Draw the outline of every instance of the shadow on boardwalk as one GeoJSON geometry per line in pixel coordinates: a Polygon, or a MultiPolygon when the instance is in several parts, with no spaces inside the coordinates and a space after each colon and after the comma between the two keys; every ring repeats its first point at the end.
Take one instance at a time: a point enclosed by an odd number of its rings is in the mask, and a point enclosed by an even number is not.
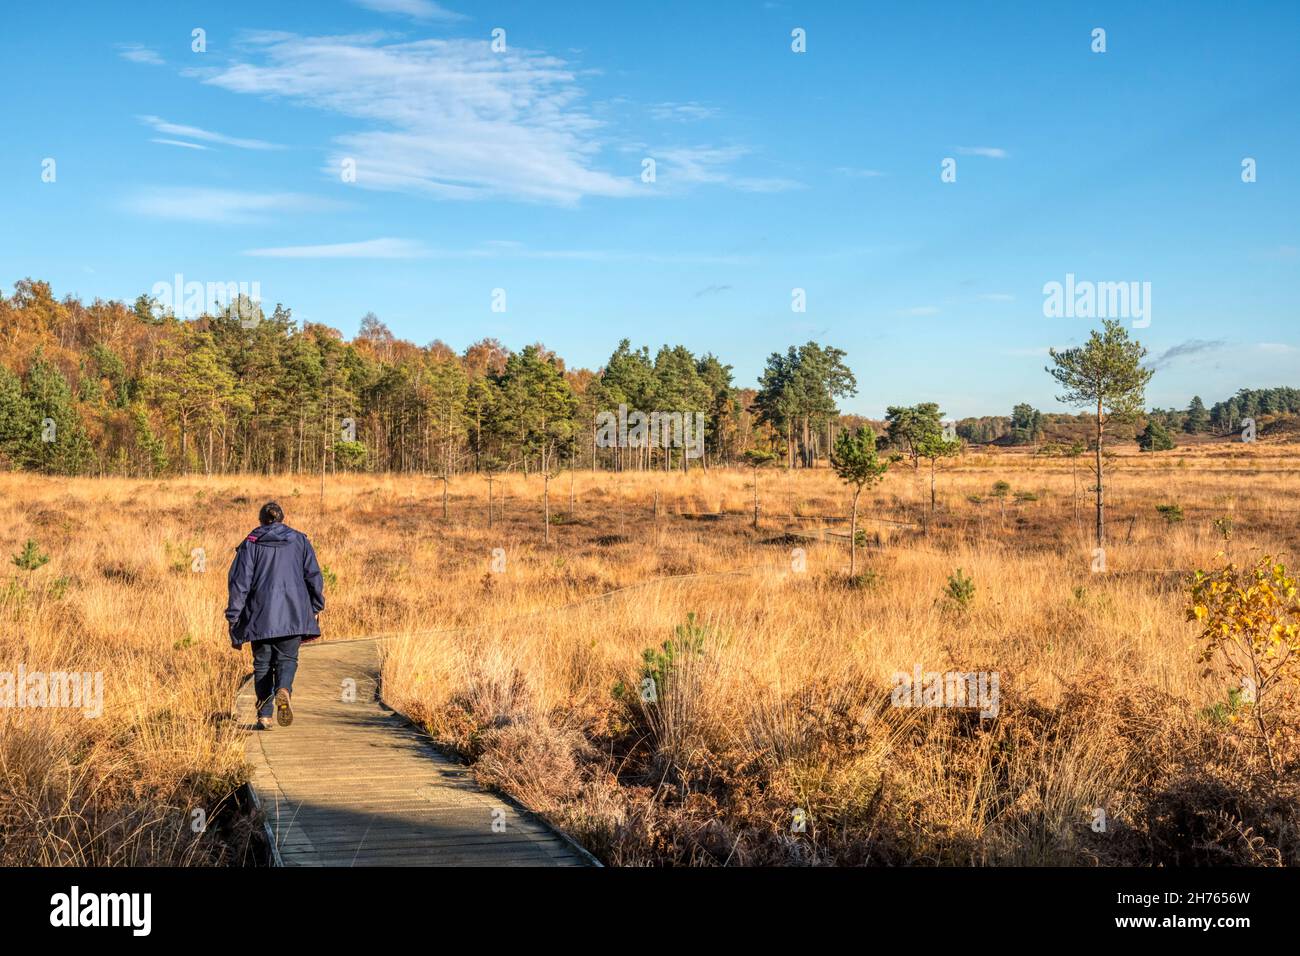
{"type": "MultiPolygon", "coordinates": [[[[294,696],[295,721],[289,728],[247,732],[246,753],[251,768],[249,786],[263,813],[278,863],[288,866],[579,866],[595,864],[594,859],[544,822],[508,800],[477,785],[468,768],[437,750],[428,737],[377,701],[378,657],[374,641],[311,644],[303,647],[294,696]],[[355,686],[355,700],[345,700],[345,687],[355,686]]],[[[251,728],[255,715],[251,680],[245,682],[237,701],[239,719],[251,728]]]]}

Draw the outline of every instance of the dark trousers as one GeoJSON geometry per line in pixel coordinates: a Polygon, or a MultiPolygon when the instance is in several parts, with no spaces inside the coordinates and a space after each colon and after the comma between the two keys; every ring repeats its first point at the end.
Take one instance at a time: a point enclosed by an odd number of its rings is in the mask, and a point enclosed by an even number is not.
{"type": "Polygon", "coordinates": [[[293,680],[297,670],[299,648],[302,638],[298,635],[252,642],[252,648],[255,692],[259,703],[258,717],[271,717],[274,712],[273,698],[276,690],[282,688],[292,693],[293,680]]]}

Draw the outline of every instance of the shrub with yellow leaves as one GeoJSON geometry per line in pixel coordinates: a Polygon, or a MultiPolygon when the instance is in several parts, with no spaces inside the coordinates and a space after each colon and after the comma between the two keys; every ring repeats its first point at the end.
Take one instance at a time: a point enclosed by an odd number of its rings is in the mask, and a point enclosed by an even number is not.
{"type": "Polygon", "coordinates": [[[1253,693],[1252,712],[1272,770],[1276,773],[1268,709],[1275,689],[1287,683],[1300,680],[1300,602],[1300,590],[1285,566],[1267,555],[1247,569],[1232,563],[1211,572],[1197,571],[1191,583],[1188,620],[1199,623],[1204,646],[1200,660],[1208,664],[1219,653],[1253,693]]]}

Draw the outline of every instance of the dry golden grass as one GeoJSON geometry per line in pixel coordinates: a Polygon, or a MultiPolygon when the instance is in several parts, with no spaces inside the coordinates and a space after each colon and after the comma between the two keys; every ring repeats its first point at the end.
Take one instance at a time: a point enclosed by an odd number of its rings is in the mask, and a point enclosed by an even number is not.
{"type": "Polygon", "coordinates": [[[1268,777],[1259,748],[1241,723],[1215,723],[1200,712],[1225,698],[1232,676],[1217,666],[1202,674],[1179,573],[1213,564],[1224,543],[1212,521],[1233,516],[1232,556],[1300,554],[1292,504],[1300,487],[1293,446],[1212,446],[1156,457],[1121,456],[1111,466],[1108,574],[1090,574],[1089,505],[1083,464],[1077,520],[1070,463],[1022,454],[970,455],[939,475],[939,510],[925,534],[918,525],[929,500],[928,475],[897,465],[868,502],[864,586],[845,586],[848,552],[842,536],[847,495],[829,472],[760,472],[762,522],[751,530],[752,472],[580,474],[551,482],[552,544],[542,545],[540,477],[497,479],[498,512],[488,528],[484,478],[453,478],[449,519],[442,519],[440,482],[412,476],[331,477],[323,506],[309,476],[190,478],[161,482],[0,476],[0,554],[14,554],[31,537],[52,557],[45,567],[0,578],[0,669],[103,670],[106,714],[96,721],[63,711],[0,711],[0,863],[229,863],[247,858],[248,825],[225,807],[242,771],[239,731],[227,712],[248,659],[229,650],[221,618],[227,561],[266,497],[283,503],[288,523],[310,534],[327,569],[326,640],[386,633],[383,696],[473,762],[479,775],[540,811],[612,863],[1297,863],[1295,707],[1286,710],[1280,780],[1268,777]],[[924,669],[999,672],[1002,712],[992,721],[968,711],[890,708],[891,674],[924,669]],[[694,614],[690,638],[650,707],[637,696],[647,649],[660,650],[694,614]],[[949,574],[959,567],[975,581],[975,599],[964,609],[942,595],[949,574]],[[217,823],[204,835],[190,831],[190,812],[203,806],[217,823]],[[998,479],[1037,500],[986,498],[998,479]],[[1187,520],[1169,526],[1154,507],[1177,502],[1187,520]],[[207,549],[207,573],[189,571],[191,548],[207,549]],[[1106,833],[1089,828],[1095,807],[1107,809],[1106,833]],[[807,832],[790,832],[796,807],[806,812],[807,832]],[[793,569],[793,549],[805,550],[806,570],[793,569]],[[504,571],[493,572],[494,548],[505,554],[504,571]]]}

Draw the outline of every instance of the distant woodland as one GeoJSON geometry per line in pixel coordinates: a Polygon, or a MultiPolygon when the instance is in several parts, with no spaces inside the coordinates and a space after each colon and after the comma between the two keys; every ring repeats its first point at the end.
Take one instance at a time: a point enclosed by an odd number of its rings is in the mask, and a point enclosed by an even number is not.
{"type": "MultiPolygon", "coordinates": [[[[514,352],[488,337],[459,352],[438,340],[422,346],[395,337],[379,318],[368,313],[351,341],[329,326],[298,321],[280,304],[269,314],[246,303],[192,319],[178,318],[144,295],[132,303],[56,299],[48,283],[24,278],[0,302],[0,467],[63,474],[146,476],[201,472],[415,471],[436,474],[509,470],[550,471],[568,467],[628,469],[711,467],[764,458],[798,468],[823,463],[838,431],[867,421],[841,412],[838,404],[858,391],[845,351],[811,341],[772,353],[753,388],[736,385],[732,367],[713,354],[696,355],[683,345],[637,346],[623,339],[599,370],[569,368],[561,357],[539,343],[514,352]],[[704,455],[686,462],[681,448],[599,447],[595,439],[597,414],[619,408],[704,414],[704,455]]],[[[1131,425],[1129,439],[1164,432],[1154,450],[1171,446],[1177,434],[1229,435],[1245,417],[1300,414],[1300,390],[1290,388],[1247,390],[1207,408],[1197,396],[1186,409],[1153,409],[1131,425]]],[[[1048,414],[1022,403],[1008,415],[961,419],[956,434],[970,444],[1042,444],[1087,416],[1048,414]]],[[[891,408],[877,426],[883,447],[906,448],[908,426],[936,422],[943,414],[936,404],[891,408]]]]}

